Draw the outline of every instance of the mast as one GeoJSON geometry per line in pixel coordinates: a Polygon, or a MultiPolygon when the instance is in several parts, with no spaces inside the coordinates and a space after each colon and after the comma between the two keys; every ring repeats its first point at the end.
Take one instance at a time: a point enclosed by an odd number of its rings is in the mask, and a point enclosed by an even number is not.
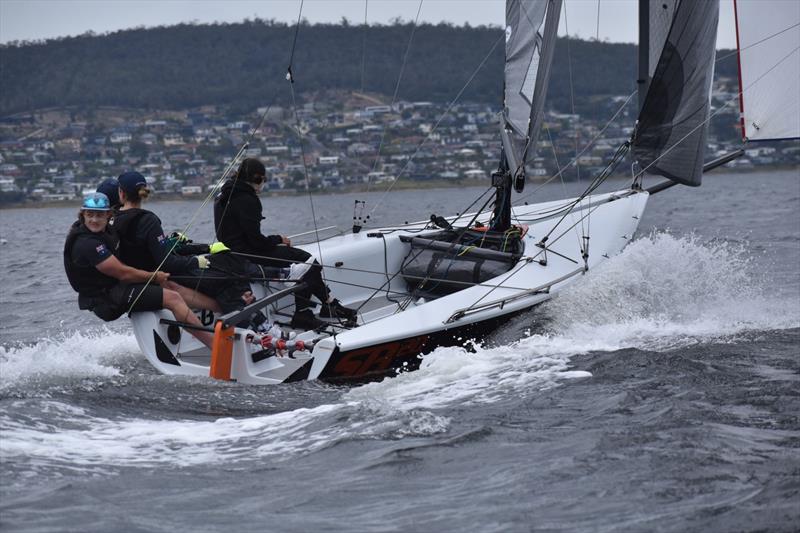
{"type": "Polygon", "coordinates": [[[650,19],[649,13],[650,9],[650,0],[639,0],[638,5],[639,42],[638,45],[638,78],[637,80],[639,112],[642,109],[649,86],[649,49],[650,35],[649,33],[650,19]]]}
{"type": "Polygon", "coordinates": [[[506,7],[504,89],[503,108],[501,124],[501,150],[498,170],[492,174],[492,186],[496,188],[494,209],[490,226],[493,231],[506,231],[511,225],[511,202],[512,186],[518,192],[522,192],[525,182],[525,165],[535,152],[536,139],[543,120],[543,107],[547,89],[561,8],[563,0],[507,0],[506,7]]]}

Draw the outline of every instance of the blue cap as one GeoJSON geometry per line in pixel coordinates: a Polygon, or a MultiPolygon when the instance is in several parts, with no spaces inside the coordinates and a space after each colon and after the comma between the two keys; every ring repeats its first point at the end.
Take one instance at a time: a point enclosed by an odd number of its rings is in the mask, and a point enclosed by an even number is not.
{"type": "Polygon", "coordinates": [[[105,194],[109,200],[112,208],[115,207],[121,206],[118,190],[119,184],[116,178],[107,178],[96,188],[97,192],[105,194]]]}
{"type": "Polygon", "coordinates": [[[111,208],[108,197],[104,193],[95,192],[85,196],[83,201],[82,208],[83,210],[102,211],[109,211],[111,208]]]}
{"type": "Polygon", "coordinates": [[[127,196],[134,197],[138,194],[138,190],[142,187],[146,187],[147,183],[145,178],[141,173],[134,171],[128,171],[118,176],[118,185],[120,190],[124,191],[127,196]]]}

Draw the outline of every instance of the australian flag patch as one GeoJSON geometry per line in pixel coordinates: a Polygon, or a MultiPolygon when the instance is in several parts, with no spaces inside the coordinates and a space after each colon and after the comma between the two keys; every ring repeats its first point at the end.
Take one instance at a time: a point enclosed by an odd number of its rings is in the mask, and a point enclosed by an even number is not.
{"type": "Polygon", "coordinates": [[[96,247],[96,252],[97,252],[99,256],[103,257],[107,255],[109,255],[109,251],[105,244],[100,244],[100,245],[96,247]]]}

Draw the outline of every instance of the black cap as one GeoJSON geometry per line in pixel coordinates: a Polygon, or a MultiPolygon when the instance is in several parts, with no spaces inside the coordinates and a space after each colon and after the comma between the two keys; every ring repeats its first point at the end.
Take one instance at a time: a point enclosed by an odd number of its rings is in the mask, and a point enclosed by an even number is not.
{"type": "Polygon", "coordinates": [[[119,189],[123,191],[129,197],[136,197],[139,189],[148,186],[145,178],[141,173],[134,171],[127,171],[119,176],[118,179],[119,189]]]}
{"type": "Polygon", "coordinates": [[[96,192],[105,194],[109,200],[112,208],[116,208],[121,206],[118,190],[119,186],[117,179],[113,178],[107,178],[97,187],[96,192]]]}

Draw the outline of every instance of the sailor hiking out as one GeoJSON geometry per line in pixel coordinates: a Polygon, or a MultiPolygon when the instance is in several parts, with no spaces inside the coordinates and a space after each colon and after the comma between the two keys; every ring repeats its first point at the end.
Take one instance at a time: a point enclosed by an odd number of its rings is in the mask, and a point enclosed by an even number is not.
{"type": "MultiPolygon", "coordinates": [[[[182,296],[176,291],[166,287],[169,283],[169,274],[160,270],[149,271],[132,267],[119,260],[119,238],[109,225],[112,214],[109,198],[104,193],[92,193],[84,199],[77,221],[71,227],[66,240],[63,254],[65,271],[71,286],[79,295],[79,309],[89,310],[104,321],[112,321],[127,313],[134,311],[154,311],[162,309],[169,309],[176,318],[196,326],[201,326],[200,322],[190,309],[182,296]]],[[[189,332],[207,346],[211,346],[213,338],[211,333],[194,329],[189,332]]]]}
{"type": "Polygon", "coordinates": [[[118,177],[118,193],[122,206],[114,217],[114,228],[120,239],[120,258],[126,264],[146,270],[161,269],[177,278],[171,288],[177,291],[194,307],[219,312],[230,312],[252,302],[253,298],[248,282],[213,270],[209,244],[189,244],[183,236],[168,237],[164,231],[160,219],[152,212],[142,208],[142,202],[150,193],[143,175],[134,171],[128,171],[118,177]]]}

